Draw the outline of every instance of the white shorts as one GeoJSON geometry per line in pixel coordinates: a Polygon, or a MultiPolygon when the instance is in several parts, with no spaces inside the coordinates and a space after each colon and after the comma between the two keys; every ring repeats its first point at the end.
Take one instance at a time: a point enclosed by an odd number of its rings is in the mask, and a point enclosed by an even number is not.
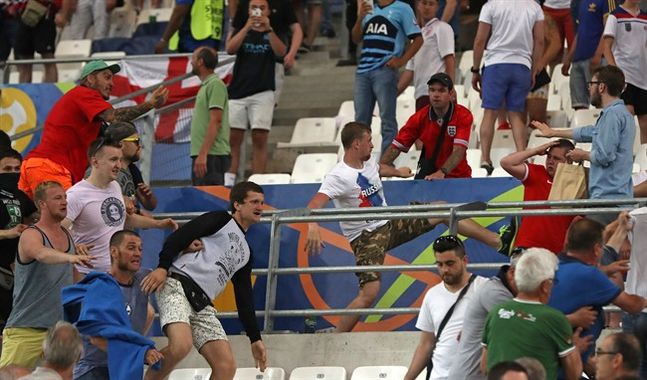
{"type": "Polygon", "coordinates": [[[272,122],[275,100],[274,91],[269,90],[240,99],[229,99],[229,120],[230,128],[246,130],[250,125],[252,130],[255,129],[270,130],[272,122]]]}
{"type": "Polygon", "coordinates": [[[191,328],[194,347],[198,350],[206,343],[210,341],[221,340],[228,340],[225,332],[220,322],[216,317],[217,311],[213,306],[208,306],[198,313],[195,312],[189,303],[185,295],[181,284],[178,280],[168,277],[163,288],[157,293],[157,297],[160,319],[160,324],[164,330],[165,325],[179,322],[189,324],[191,328]]]}
{"type": "Polygon", "coordinates": [[[282,91],[283,85],[284,84],[285,72],[284,64],[282,63],[276,63],[275,66],[275,104],[278,105],[282,91]]]}

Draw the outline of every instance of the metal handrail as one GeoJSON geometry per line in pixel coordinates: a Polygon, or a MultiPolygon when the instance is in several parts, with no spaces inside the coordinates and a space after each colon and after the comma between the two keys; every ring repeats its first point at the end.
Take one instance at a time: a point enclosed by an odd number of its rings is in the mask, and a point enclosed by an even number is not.
{"type": "MultiPolygon", "coordinates": [[[[35,64],[64,63],[78,63],[87,62],[100,59],[106,61],[135,60],[144,60],[164,58],[191,57],[192,53],[169,53],[167,54],[132,55],[121,56],[91,57],[69,57],[47,58],[42,58],[11,60],[5,62],[6,65],[35,64]]],[[[223,53],[219,53],[219,55],[228,55],[223,53]]]]}

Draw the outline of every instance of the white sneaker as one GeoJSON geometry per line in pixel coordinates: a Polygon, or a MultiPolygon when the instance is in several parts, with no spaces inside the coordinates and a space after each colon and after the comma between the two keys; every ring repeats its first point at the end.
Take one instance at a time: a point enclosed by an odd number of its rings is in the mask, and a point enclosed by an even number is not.
{"type": "Polygon", "coordinates": [[[224,173],[224,186],[227,187],[233,187],[236,182],[236,174],[228,172],[224,173]]]}

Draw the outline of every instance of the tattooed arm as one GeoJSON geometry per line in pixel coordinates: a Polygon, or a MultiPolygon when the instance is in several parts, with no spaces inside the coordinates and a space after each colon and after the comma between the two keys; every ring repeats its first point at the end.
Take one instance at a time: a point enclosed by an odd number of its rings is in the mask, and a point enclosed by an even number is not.
{"type": "Polygon", "coordinates": [[[124,121],[131,121],[154,108],[158,108],[165,104],[168,96],[168,89],[160,86],[152,92],[150,99],[140,104],[133,106],[114,109],[112,108],[104,111],[97,116],[105,122],[124,121]]]}

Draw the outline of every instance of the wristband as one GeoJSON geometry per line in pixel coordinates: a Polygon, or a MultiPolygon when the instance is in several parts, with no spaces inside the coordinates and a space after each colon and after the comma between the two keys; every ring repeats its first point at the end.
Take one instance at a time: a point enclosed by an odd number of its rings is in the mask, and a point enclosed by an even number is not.
{"type": "Polygon", "coordinates": [[[449,174],[450,171],[447,169],[443,167],[441,167],[440,170],[445,176],[449,174]]]}
{"type": "Polygon", "coordinates": [[[471,67],[470,70],[470,72],[476,74],[480,74],[480,69],[478,68],[471,67]]]}

